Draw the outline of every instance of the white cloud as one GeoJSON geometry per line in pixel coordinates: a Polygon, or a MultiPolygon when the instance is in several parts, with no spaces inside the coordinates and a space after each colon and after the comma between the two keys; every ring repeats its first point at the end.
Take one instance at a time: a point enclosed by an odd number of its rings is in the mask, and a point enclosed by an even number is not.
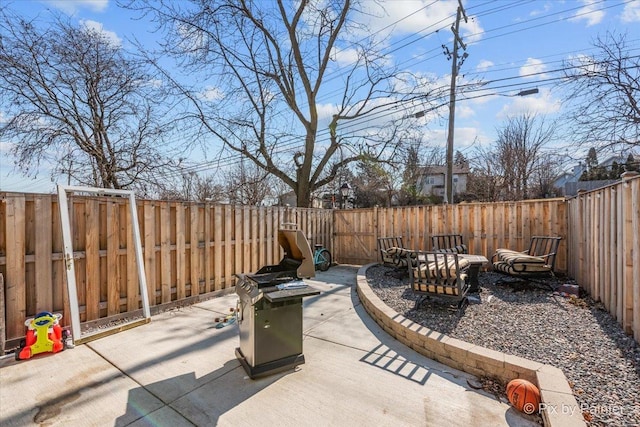
{"type": "Polygon", "coordinates": [[[319,120],[324,120],[326,119],[328,123],[333,116],[333,115],[337,113],[338,109],[335,104],[316,104],[317,111],[319,120]]]}
{"type": "Polygon", "coordinates": [[[330,56],[332,60],[341,65],[351,65],[355,64],[358,60],[358,53],[356,49],[338,49],[334,47],[330,56]]]}
{"type": "Polygon", "coordinates": [[[116,33],[112,31],[105,30],[102,23],[91,20],[83,20],[79,23],[89,30],[94,31],[102,35],[108,40],[110,41],[113,46],[121,46],[122,40],[118,37],[116,33]]]}
{"type": "Polygon", "coordinates": [[[621,21],[625,23],[640,22],[640,2],[636,1],[637,2],[630,2],[626,4],[621,15],[621,21]]]}
{"type": "Polygon", "coordinates": [[[528,58],[525,64],[520,68],[519,73],[520,77],[528,76],[528,78],[537,78],[535,77],[541,78],[545,77],[544,71],[546,70],[546,65],[541,60],[533,58],[528,58]],[[536,76],[532,76],[532,74],[536,74],[536,76]]]}
{"type": "Polygon", "coordinates": [[[469,16],[467,23],[462,19],[461,24],[462,36],[466,44],[473,43],[480,41],[484,32],[484,30],[481,26],[478,19],[474,16],[469,16]]]}
{"type": "MultiPolygon", "coordinates": [[[[372,32],[376,32],[386,29],[387,32],[393,31],[396,35],[409,34],[423,31],[424,29],[434,25],[433,30],[437,29],[438,23],[450,16],[455,14],[457,6],[457,0],[444,0],[431,5],[432,1],[416,0],[401,1],[393,0],[383,0],[378,2],[365,2],[365,5],[371,6],[371,9],[365,12],[361,17],[370,28],[372,32]]],[[[439,26],[444,25],[440,22],[439,26]]]]}
{"type": "Polygon", "coordinates": [[[224,99],[224,94],[220,89],[216,87],[208,86],[201,93],[201,98],[207,101],[215,101],[219,100],[224,99]]]}
{"type": "Polygon", "coordinates": [[[61,10],[66,13],[71,15],[76,13],[81,9],[88,9],[94,12],[102,12],[106,10],[109,4],[109,0],[42,0],[46,3],[54,7],[61,10]]]}
{"type": "Polygon", "coordinates": [[[164,82],[160,79],[149,79],[146,84],[150,87],[155,88],[159,88],[163,86],[164,82]]]}
{"type": "MultiPolygon", "coordinates": [[[[454,22],[458,5],[458,0],[443,0],[436,2],[429,0],[380,0],[376,1],[364,2],[363,6],[369,9],[364,9],[362,14],[358,17],[358,21],[368,26],[371,34],[377,33],[383,38],[390,35],[399,37],[409,34],[418,34],[429,35],[437,30],[442,30],[446,32],[448,37],[452,37],[449,27],[454,22]]],[[[468,22],[461,21],[461,32],[467,36],[483,32],[478,20],[472,16],[468,16],[468,22]]],[[[465,43],[475,41],[479,36],[473,36],[465,39],[465,43]]]]}
{"type": "Polygon", "coordinates": [[[475,110],[472,108],[467,104],[468,105],[457,105],[455,111],[456,118],[468,118],[474,116],[475,116],[475,110]]]}
{"type": "Polygon", "coordinates": [[[493,62],[489,60],[481,60],[476,67],[476,70],[480,72],[485,71],[495,65],[494,62],[493,62]]]}
{"type": "Polygon", "coordinates": [[[586,72],[592,73],[596,73],[602,71],[603,67],[596,58],[582,54],[573,56],[569,56],[568,60],[573,64],[580,67],[581,71],[586,72]]]}
{"type": "Polygon", "coordinates": [[[602,6],[597,4],[596,0],[582,0],[584,7],[580,8],[571,19],[573,21],[586,21],[586,26],[592,26],[600,23],[604,18],[605,12],[601,10],[597,10],[602,6]]]}
{"type": "Polygon", "coordinates": [[[542,9],[536,10],[538,9],[534,9],[534,10],[530,12],[530,16],[536,16],[545,14],[549,12],[552,8],[552,7],[551,3],[547,2],[542,7],[542,9]]]}
{"type": "Polygon", "coordinates": [[[15,145],[16,144],[6,141],[0,141],[0,155],[4,154],[7,155],[9,154],[11,150],[15,145]]]}
{"type": "Polygon", "coordinates": [[[464,152],[470,148],[477,142],[483,142],[485,138],[480,138],[481,130],[475,127],[461,127],[455,129],[454,138],[455,145],[454,147],[454,151],[459,151],[464,152]],[[481,139],[481,141],[477,140],[481,139]]]}
{"type": "MultiPolygon", "coordinates": [[[[456,126],[454,132],[454,151],[460,151],[464,153],[476,143],[488,143],[489,139],[481,135],[481,131],[478,127],[462,126],[456,126]]],[[[422,138],[424,141],[428,141],[429,146],[435,148],[440,148],[444,151],[447,145],[447,129],[432,129],[428,128],[423,131],[422,138]]]]}

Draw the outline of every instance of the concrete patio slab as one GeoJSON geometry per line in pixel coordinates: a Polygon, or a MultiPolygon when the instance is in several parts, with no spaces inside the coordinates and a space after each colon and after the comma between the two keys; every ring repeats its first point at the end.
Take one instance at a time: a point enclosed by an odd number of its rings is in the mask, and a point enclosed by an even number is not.
{"type": "Polygon", "coordinates": [[[6,427],[39,425],[54,426],[71,426],[90,425],[99,426],[114,425],[115,420],[119,420],[119,425],[127,425],[163,407],[163,402],[147,390],[142,388],[130,377],[98,355],[89,346],[78,346],[77,348],[53,355],[45,355],[21,362],[3,366],[0,370],[0,424],[6,427]],[[138,390],[133,397],[130,393],[133,390],[138,390]]]}
{"type": "Polygon", "coordinates": [[[39,356],[19,363],[6,356],[0,360],[0,424],[4,426],[212,426],[344,426],[374,425],[379,426],[536,426],[491,394],[471,388],[467,382],[474,377],[424,357],[390,337],[367,315],[355,293],[357,267],[339,266],[317,276],[309,283],[321,289],[322,295],[304,300],[304,352],[306,363],[294,369],[251,381],[233,352],[239,344],[237,325],[231,325],[218,329],[214,319],[229,312],[236,302],[236,294],[231,294],[153,316],[150,323],[90,342],[54,355],[39,356]]]}

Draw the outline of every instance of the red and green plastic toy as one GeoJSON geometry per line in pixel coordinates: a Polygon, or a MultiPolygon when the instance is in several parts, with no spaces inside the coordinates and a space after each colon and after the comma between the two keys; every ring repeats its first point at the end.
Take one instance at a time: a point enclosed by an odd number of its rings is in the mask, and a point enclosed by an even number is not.
{"type": "Polygon", "coordinates": [[[20,347],[15,353],[16,360],[23,360],[28,359],[37,354],[44,353],[56,353],[64,350],[65,346],[62,327],[60,326],[59,321],[62,317],[60,313],[40,312],[34,318],[26,319],[25,324],[28,329],[25,339],[21,343],[20,347]]]}

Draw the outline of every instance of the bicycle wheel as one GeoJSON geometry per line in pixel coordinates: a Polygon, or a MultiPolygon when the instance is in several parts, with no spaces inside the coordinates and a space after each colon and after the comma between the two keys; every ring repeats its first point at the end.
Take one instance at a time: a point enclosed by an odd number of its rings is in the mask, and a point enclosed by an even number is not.
{"type": "Polygon", "coordinates": [[[317,265],[319,270],[322,271],[327,271],[331,265],[332,260],[330,252],[326,249],[322,249],[318,254],[317,259],[317,265]]]}

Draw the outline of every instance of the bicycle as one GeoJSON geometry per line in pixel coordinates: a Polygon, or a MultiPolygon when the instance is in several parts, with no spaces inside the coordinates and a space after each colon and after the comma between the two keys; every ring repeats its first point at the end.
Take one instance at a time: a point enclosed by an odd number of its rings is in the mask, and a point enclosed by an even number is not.
{"type": "Polygon", "coordinates": [[[332,259],[331,253],[325,248],[324,248],[322,244],[315,244],[314,259],[314,266],[316,270],[325,271],[329,269],[331,265],[332,259]]]}

